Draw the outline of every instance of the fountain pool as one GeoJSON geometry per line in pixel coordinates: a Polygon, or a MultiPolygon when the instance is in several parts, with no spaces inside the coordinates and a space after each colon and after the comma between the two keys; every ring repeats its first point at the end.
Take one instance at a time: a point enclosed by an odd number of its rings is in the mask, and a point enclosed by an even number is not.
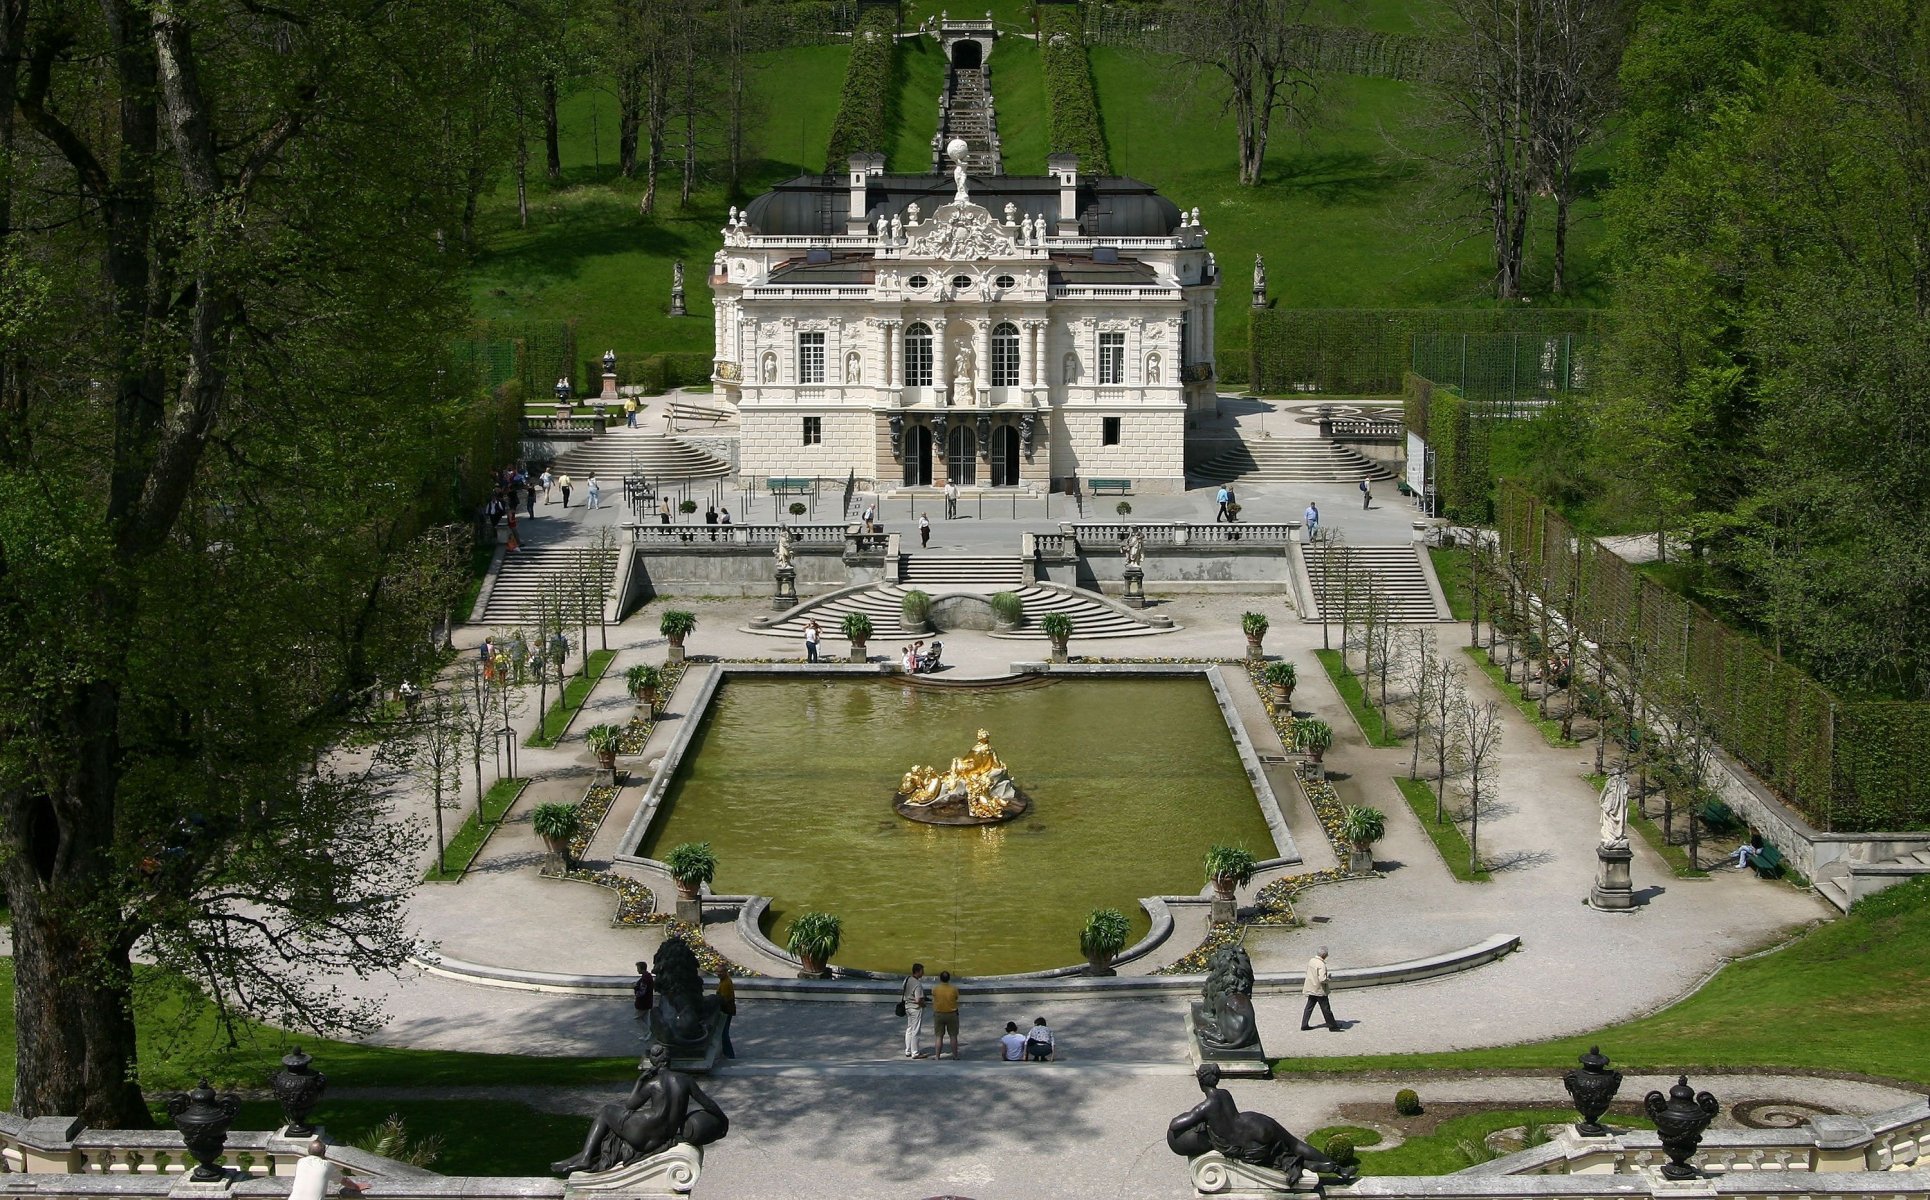
{"type": "Polygon", "coordinates": [[[721,862],[715,891],[773,897],[765,931],[781,945],[791,917],[814,908],[843,918],[843,945],[833,962],[862,969],[903,972],[915,958],[936,971],[982,976],[1077,964],[1079,930],[1092,907],[1114,906],[1129,914],[1137,940],[1149,927],[1138,897],[1199,892],[1202,855],[1213,842],[1238,843],[1263,859],[1275,854],[1274,843],[1217,701],[1203,676],[1038,680],[980,689],[936,688],[895,680],[731,678],[718,689],[638,851],[656,859],[682,841],[710,841],[721,862]],[[970,746],[982,726],[1033,808],[1005,825],[960,828],[915,824],[892,811],[893,790],[914,763],[943,763],[970,746]]]}

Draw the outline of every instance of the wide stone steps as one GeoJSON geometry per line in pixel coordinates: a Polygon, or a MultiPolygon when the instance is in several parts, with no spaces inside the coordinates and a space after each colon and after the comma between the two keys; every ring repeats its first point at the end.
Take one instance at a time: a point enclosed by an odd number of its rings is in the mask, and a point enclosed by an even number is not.
{"type": "Polygon", "coordinates": [[[479,612],[472,617],[472,622],[489,625],[521,624],[533,620],[543,604],[546,585],[555,585],[550,595],[564,599],[573,615],[580,603],[586,603],[594,618],[599,619],[615,575],[616,555],[582,547],[556,546],[552,547],[528,547],[503,555],[479,612]],[[588,580],[579,581],[579,574],[586,565],[589,571],[588,580]],[[579,593],[587,593],[587,599],[579,601],[579,593]]]}
{"type": "Polygon", "coordinates": [[[906,587],[929,591],[939,588],[957,591],[996,591],[1016,589],[1023,581],[1022,565],[1015,556],[966,556],[905,553],[900,555],[900,580],[906,587]]]}
{"type": "Polygon", "coordinates": [[[1436,600],[1428,566],[1412,543],[1382,546],[1323,542],[1298,545],[1315,609],[1307,617],[1337,619],[1345,606],[1357,612],[1365,608],[1368,585],[1375,591],[1374,608],[1388,607],[1396,621],[1433,621],[1449,619],[1436,600]],[[1348,581],[1353,583],[1353,597],[1348,599],[1348,581]]]}
{"type": "Polygon", "coordinates": [[[622,427],[587,442],[581,443],[559,456],[550,469],[557,474],[568,474],[579,489],[591,474],[598,475],[607,495],[627,475],[640,475],[652,481],[719,478],[730,474],[730,464],[676,437],[622,427]]]}
{"type": "Polygon", "coordinates": [[[1328,482],[1341,483],[1392,478],[1389,469],[1351,448],[1320,440],[1303,438],[1257,439],[1245,439],[1189,470],[1191,477],[1204,482],[1328,482]]]}
{"type": "MultiPolygon", "coordinates": [[[[1852,903],[1848,872],[1816,880],[1814,886],[1817,893],[1841,911],[1847,912],[1852,903]]],[[[1912,852],[1882,861],[1878,865],[1887,868],[1902,868],[1902,874],[1889,877],[1897,882],[1915,875],[1930,874],[1930,850],[1912,852]]]]}
{"type": "MultiPolygon", "coordinates": [[[[767,625],[749,627],[749,631],[773,636],[802,638],[806,621],[817,620],[827,646],[822,652],[831,657],[841,653],[827,644],[843,640],[842,621],[847,612],[863,612],[871,621],[873,642],[934,637],[907,629],[902,618],[902,602],[908,586],[879,584],[801,604],[767,625]]],[[[1016,631],[991,635],[1003,639],[1044,639],[1040,622],[1048,612],[1062,612],[1073,621],[1072,640],[1140,636],[1168,631],[1176,626],[1155,625],[1088,592],[1049,584],[1026,584],[998,590],[1013,590],[1021,600],[1025,620],[1016,631]]]]}

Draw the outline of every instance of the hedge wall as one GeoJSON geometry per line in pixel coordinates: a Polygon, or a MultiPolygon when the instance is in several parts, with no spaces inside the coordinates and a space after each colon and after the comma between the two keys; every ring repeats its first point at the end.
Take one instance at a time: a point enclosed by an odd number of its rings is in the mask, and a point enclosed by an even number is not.
{"type": "Polygon", "coordinates": [[[886,152],[889,141],[889,100],[896,95],[895,73],[897,20],[894,8],[872,7],[861,13],[852,36],[851,49],[827,154],[827,174],[843,174],[850,155],[863,152],[886,152]]]}
{"type": "MultiPolygon", "coordinates": [[[[709,381],[713,363],[712,355],[702,352],[663,352],[647,355],[636,355],[619,352],[617,368],[618,386],[641,386],[646,395],[661,394],[671,388],[703,384],[709,381]]],[[[600,358],[586,359],[581,367],[586,384],[578,388],[578,399],[594,398],[601,390],[602,365],[600,358]]]]}
{"type": "MultiPolygon", "coordinates": [[[[1429,395],[1421,403],[1427,413],[1426,439],[1434,459],[1433,478],[1441,514],[1463,522],[1486,523],[1492,519],[1489,421],[1473,419],[1470,403],[1454,389],[1429,386],[1429,395]]],[[[1424,384],[1428,382],[1410,374],[1409,379],[1424,384]]]]}
{"type": "Polygon", "coordinates": [[[1416,335],[1434,334],[1549,334],[1597,332],[1608,318],[1601,310],[1571,309],[1493,308],[1449,309],[1421,308],[1413,309],[1269,309],[1253,312],[1249,351],[1249,387],[1265,393],[1310,391],[1346,394],[1393,394],[1402,390],[1404,374],[1413,366],[1416,335]]]}
{"type": "MultiPolygon", "coordinates": [[[[476,322],[470,337],[455,347],[454,360],[457,368],[476,370],[481,386],[495,387],[512,379],[521,383],[528,395],[549,396],[557,378],[571,374],[576,368],[576,334],[574,321],[555,322],[484,320],[476,322]]],[[[582,390],[584,376],[572,376],[572,385],[582,390]]]]}
{"type": "Polygon", "coordinates": [[[1112,171],[1083,40],[1083,28],[1078,7],[1069,6],[1040,6],[1037,11],[1048,107],[1047,128],[1049,153],[1077,153],[1081,174],[1110,175],[1112,171]]]}
{"type": "MultiPolygon", "coordinates": [[[[1502,552],[1519,579],[1532,588],[1545,578],[1549,603],[1649,680],[1677,685],[1645,687],[1650,698],[1681,694],[1694,697],[1710,725],[1712,738],[1819,829],[1826,831],[1906,831],[1930,828],[1930,703],[1845,702],[1797,667],[1777,659],[1754,637],[1727,627],[1698,606],[1655,582],[1590,538],[1580,536],[1553,508],[1517,484],[1503,480],[1496,491],[1502,552]]],[[[1431,403],[1438,414],[1444,392],[1435,388],[1431,403]]]]}

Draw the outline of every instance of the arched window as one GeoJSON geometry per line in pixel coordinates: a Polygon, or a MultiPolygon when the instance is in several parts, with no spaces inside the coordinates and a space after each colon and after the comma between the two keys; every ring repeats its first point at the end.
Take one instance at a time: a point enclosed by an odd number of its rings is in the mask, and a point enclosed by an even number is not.
{"type": "Polygon", "coordinates": [[[905,385],[913,387],[931,387],[933,382],[933,342],[931,329],[925,323],[919,322],[907,326],[904,336],[904,371],[905,385]]]}
{"type": "Polygon", "coordinates": [[[1015,325],[1006,321],[996,326],[991,333],[990,387],[1017,387],[1019,383],[1019,335],[1015,325]]]}

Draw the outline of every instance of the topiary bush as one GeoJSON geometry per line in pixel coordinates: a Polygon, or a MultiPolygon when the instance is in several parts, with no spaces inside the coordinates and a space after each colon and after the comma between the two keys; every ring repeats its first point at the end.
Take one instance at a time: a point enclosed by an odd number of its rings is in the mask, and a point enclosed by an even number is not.
{"type": "Polygon", "coordinates": [[[1328,1139],[1323,1149],[1326,1155],[1338,1166],[1348,1166],[1358,1161],[1358,1155],[1354,1141],[1346,1135],[1336,1135],[1328,1139]]]}
{"type": "Polygon", "coordinates": [[[901,610],[906,620],[916,626],[928,620],[933,602],[932,596],[924,591],[914,589],[906,592],[901,601],[901,610]]]}
{"type": "Polygon", "coordinates": [[[1411,1117],[1422,1114],[1423,1109],[1416,1090],[1409,1088],[1403,1088],[1397,1092],[1394,1102],[1394,1108],[1398,1115],[1411,1117]]]}
{"type": "Polygon", "coordinates": [[[808,510],[806,505],[802,502],[798,501],[794,501],[788,506],[788,510],[791,515],[795,517],[799,517],[805,515],[808,510]]]}
{"type": "Polygon", "coordinates": [[[1023,601],[1016,592],[1004,591],[994,594],[990,599],[990,605],[997,620],[1007,625],[1016,626],[1023,620],[1023,601]]]}

